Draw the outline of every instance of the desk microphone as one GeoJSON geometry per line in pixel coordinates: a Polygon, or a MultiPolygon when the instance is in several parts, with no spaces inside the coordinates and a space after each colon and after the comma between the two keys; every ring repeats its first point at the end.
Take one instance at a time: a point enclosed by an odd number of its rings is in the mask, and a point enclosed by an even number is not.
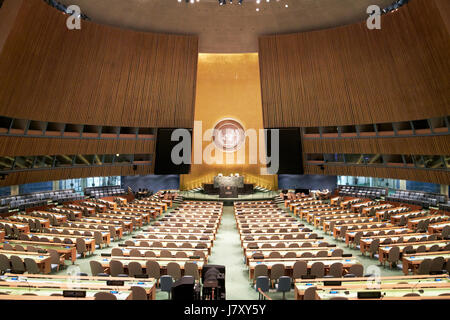
{"type": "Polygon", "coordinates": [[[31,287],[32,287],[29,283],[27,278],[24,278],[25,281],[27,285],[27,287],[29,291],[30,293],[31,291],[31,287]]]}
{"type": "MultiPolygon", "coordinates": [[[[411,290],[411,292],[413,292],[415,288],[416,288],[419,283],[421,283],[421,280],[419,280],[413,287],[411,290]]],[[[421,293],[423,293],[423,290],[419,290],[419,292],[422,291],[421,293]]]]}

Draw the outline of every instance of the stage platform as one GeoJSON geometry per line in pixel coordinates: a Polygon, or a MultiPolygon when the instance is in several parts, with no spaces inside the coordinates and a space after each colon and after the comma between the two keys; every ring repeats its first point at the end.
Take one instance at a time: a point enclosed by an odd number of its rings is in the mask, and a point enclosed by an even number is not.
{"type": "Polygon", "coordinates": [[[211,201],[219,201],[224,202],[224,205],[232,205],[236,201],[256,201],[271,200],[280,194],[276,191],[264,192],[256,192],[250,195],[240,195],[236,198],[220,198],[219,195],[208,195],[201,192],[182,191],[179,193],[183,198],[184,200],[188,200],[211,201]]]}

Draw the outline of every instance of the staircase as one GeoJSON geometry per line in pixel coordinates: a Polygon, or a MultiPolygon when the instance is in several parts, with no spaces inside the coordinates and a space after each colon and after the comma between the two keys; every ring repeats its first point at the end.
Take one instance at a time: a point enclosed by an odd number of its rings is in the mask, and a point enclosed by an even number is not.
{"type": "Polygon", "coordinates": [[[172,202],[174,204],[181,204],[184,200],[183,196],[179,195],[177,196],[176,196],[172,202]]]}
{"type": "Polygon", "coordinates": [[[255,186],[254,189],[255,190],[259,192],[263,192],[266,193],[272,191],[265,188],[259,186],[255,186]]]}
{"type": "Polygon", "coordinates": [[[283,204],[284,206],[284,200],[278,195],[274,198],[274,202],[278,205],[283,204]]]}

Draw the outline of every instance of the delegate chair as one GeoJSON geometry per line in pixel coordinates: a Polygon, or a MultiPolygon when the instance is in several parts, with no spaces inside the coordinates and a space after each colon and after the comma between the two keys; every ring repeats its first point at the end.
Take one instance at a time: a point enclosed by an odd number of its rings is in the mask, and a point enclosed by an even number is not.
{"type": "Polygon", "coordinates": [[[117,298],[114,294],[107,292],[99,292],[94,295],[96,301],[97,300],[117,300],[117,298]]]}
{"type": "Polygon", "coordinates": [[[5,271],[11,268],[10,261],[7,256],[3,255],[5,254],[0,254],[0,272],[7,272],[5,271]]]}
{"type": "Polygon", "coordinates": [[[417,270],[417,274],[422,275],[426,275],[430,273],[432,260],[430,259],[424,259],[420,264],[418,269],[417,270]]]}
{"type": "Polygon", "coordinates": [[[100,262],[93,260],[94,261],[90,261],[90,265],[92,276],[99,276],[100,274],[104,274],[105,271],[104,270],[100,262]]]}
{"type": "Polygon", "coordinates": [[[318,261],[316,262],[314,262],[311,267],[310,273],[312,276],[316,276],[316,278],[323,278],[324,274],[324,265],[322,262],[318,261]]]}
{"type": "Polygon", "coordinates": [[[364,266],[360,264],[354,264],[356,265],[352,265],[349,269],[349,274],[352,274],[356,276],[357,277],[363,277],[364,270],[364,266]]]}
{"type": "Polygon", "coordinates": [[[390,249],[388,255],[388,261],[390,265],[391,270],[392,268],[392,266],[397,263],[400,258],[400,251],[399,247],[395,246],[390,249]]]}
{"type": "Polygon", "coordinates": [[[197,282],[199,279],[199,273],[198,269],[197,264],[190,262],[186,262],[184,266],[184,272],[185,276],[192,276],[197,282]]]}
{"type": "Polygon", "coordinates": [[[298,261],[294,263],[293,268],[293,280],[298,279],[305,275],[307,275],[307,262],[305,261],[298,261]]]}
{"type": "Polygon", "coordinates": [[[254,270],[254,281],[256,281],[256,278],[262,276],[268,277],[268,269],[267,265],[263,264],[257,264],[254,270]]]}
{"type": "Polygon", "coordinates": [[[269,290],[269,285],[270,281],[268,277],[266,276],[260,276],[256,278],[255,290],[259,292],[259,300],[264,299],[264,297],[261,293],[260,290],[263,292],[268,292],[269,290]]]}
{"type": "Polygon", "coordinates": [[[442,257],[435,257],[431,262],[430,272],[437,272],[442,271],[443,267],[444,267],[445,259],[442,257]]]}
{"type": "Polygon", "coordinates": [[[277,292],[282,292],[283,294],[283,300],[285,300],[285,296],[286,292],[290,292],[291,288],[291,278],[287,276],[281,276],[278,280],[278,284],[276,284],[277,292]]]}
{"type": "Polygon", "coordinates": [[[77,254],[79,254],[84,258],[86,255],[87,249],[85,240],[82,238],[77,238],[76,241],[76,246],[77,254]]]}
{"type": "Polygon", "coordinates": [[[337,263],[334,263],[330,266],[329,273],[327,273],[333,277],[339,278],[342,277],[343,269],[343,264],[339,262],[335,262],[337,263]]]}
{"type": "Polygon", "coordinates": [[[25,267],[28,274],[39,274],[40,272],[39,268],[37,264],[34,259],[29,258],[25,258],[24,261],[25,267]]]}
{"type": "Polygon", "coordinates": [[[112,277],[115,277],[126,276],[124,273],[124,268],[122,262],[117,260],[111,260],[110,263],[110,273],[112,277]]]}
{"type": "Polygon", "coordinates": [[[131,287],[132,295],[132,300],[148,300],[148,297],[146,291],[143,287],[137,286],[133,286],[131,287]]]}
{"type": "Polygon", "coordinates": [[[160,266],[158,262],[153,260],[149,260],[147,261],[146,262],[146,274],[150,276],[148,277],[154,278],[157,282],[158,285],[160,278],[160,266]]]}
{"type": "Polygon", "coordinates": [[[283,264],[277,263],[279,264],[274,264],[271,269],[270,275],[270,279],[273,287],[275,286],[275,284],[281,276],[284,276],[285,272],[285,267],[283,264]]]}
{"type": "Polygon", "coordinates": [[[181,269],[179,264],[175,262],[169,262],[167,265],[167,274],[171,276],[175,281],[179,280],[181,277],[181,269]]]}
{"type": "Polygon", "coordinates": [[[305,290],[303,300],[316,300],[316,292],[317,288],[315,287],[310,287],[305,290]]]}
{"type": "Polygon", "coordinates": [[[173,278],[169,275],[165,275],[160,277],[160,287],[161,291],[166,292],[168,292],[168,298],[170,301],[171,297],[171,294],[173,282],[173,278]]]}
{"type": "Polygon", "coordinates": [[[135,277],[137,274],[138,276],[143,274],[142,267],[140,263],[138,262],[133,261],[128,263],[128,273],[130,277],[135,277]]]}
{"type": "Polygon", "coordinates": [[[25,265],[21,258],[15,255],[11,255],[10,258],[12,269],[12,273],[17,273],[21,274],[25,272],[25,265]]]}

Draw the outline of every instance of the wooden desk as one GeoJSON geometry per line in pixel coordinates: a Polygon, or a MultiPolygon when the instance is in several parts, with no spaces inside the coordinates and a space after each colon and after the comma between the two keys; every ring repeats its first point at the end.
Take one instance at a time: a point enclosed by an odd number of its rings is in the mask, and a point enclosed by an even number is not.
{"type": "Polygon", "coordinates": [[[249,270],[249,280],[253,280],[254,276],[254,271],[257,265],[262,264],[266,265],[268,267],[269,271],[273,265],[278,264],[284,264],[285,268],[288,272],[292,270],[294,265],[298,261],[305,261],[307,264],[307,268],[309,271],[313,263],[317,262],[321,262],[324,264],[325,270],[328,270],[333,263],[343,263],[343,269],[349,269],[353,265],[360,264],[358,260],[351,257],[347,258],[331,257],[329,258],[308,258],[278,259],[266,259],[259,261],[252,259],[251,258],[248,264],[249,270]]]}
{"type": "Polygon", "coordinates": [[[362,207],[368,207],[375,202],[371,200],[370,201],[366,201],[358,203],[351,205],[351,210],[356,213],[357,212],[359,212],[362,207]]]}
{"type": "Polygon", "coordinates": [[[333,235],[336,240],[340,237],[340,231],[343,226],[347,227],[347,232],[350,232],[362,230],[372,230],[389,229],[395,227],[395,226],[389,223],[379,222],[368,222],[370,223],[345,224],[335,225],[333,229],[333,235]]]}
{"type": "Polygon", "coordinates": [[[236,226],[239,227],[243,225],[256,225],[261,226],[265,225],[270,228],[270,225],[289,224],[295,225],[304,226],[304,224],[296,219],[292,217],[288,217],[280,215],[275,215],[275,216],[267,218],[268,217],[262,218],[249,218],[238,216],[237,215],[235,219],[236,221],[236,226]]]}
{"type": "Polygon", "coordinates": [[[337,205],[338,201],[343,198],[339,197],[334,197],[330,199],[330,203],[333,205],[337,205]]]}
{"type": "MultiPolygon", "coordinates": [[[[381,221],[385,219],[385,214],[388,214],[395,215],[399,213],[399,211],[407,210],[409,210],[409,208],[407,207],[394,207],[396,208],[391,208],[378,211],[375,214],[377,218],[381,221]]],[[[405,211],[407,212],[409,211],[405,211]]]]}
{"type": "Polygon", "coordinates": [[[117,213],[98,213],[90,216],[85,219],[90,219],[88,218],[96,219],[98,218],[103,219],[111,219],[123,221],[128,221],[133,223],[133,226],[141,227],[145,224],[148,224],[150,221],[150,216],[148,215],[136,216],[138,215],[128,215],[117,213]]]}
{"type": "Polygon", "coordinates": [[[367,222],[371,222],[375,221],[375,218],[372,218],[366,217],[358,213],[359,214],[345,214],[318,216],[314,217],[314,226],[319,228],[322,227],[323,229],[328,231],[330,229],[323,226],[329,221],[343,221],[347,220],[348,222],[347,224],[353,223],[357,223],[358,221],[367,220],[367,222]],[[351,222],[354,221],[356,222],[351,222]]]}
{"type": "Polygon", "coordinates": [[[88,252],[93,253],[95,252],[95,238],[91,237],[83,236],[70,235],[60,234],[38,233],[31,233],[33,234],[29,234],[28,233],[29,239],[24,241],[34,241],[31,237],[35,237],[40,239],[45,238],[49,240],[49,242],[55,243],[53,239],[58,238],[63,242],[64,239],[70,239],[75,245],[76,243],[76,239],[79,238],[83,238],[85,241],[88,252]]]}
{"type": "Polygon", "coordinates": [[[219,225],[216,223],[212,224],[203,223],[205,224],[198,223],[198,224],[193,223],[171,222],[164,221],[163,224],[159,224],[158,226],[160,226],[164,228],[191,228],[209,230],[213,230],[213,232],[217,232],[219,225]],[[210,228],[210,225],[214,226],[210,228]]]}
{"type": "Polygon", "coordinates": [[[362,213],[366,215],[368,215],[372,209],[376,210],[374,211],[388,209],[393,207],[393,205],[389,204],[378,204],[380,205],[370,206],[362,209],[362,213]]]}
{"type": "Polygon", "coordinates": [[[450,292],[450,284],[448,276],[437,275],[439,276],[424,275],[422,276],[404,276],[382,277],[375,281],[372,281],[368,278],[344,278],[300,279],[296,279],[294,286],[295,290],[295,300],[302,300],[305,290],[310,287],[317,287],[316,299],[329,299],[336,296],[348,298],[350,300],[357,300],[357,292],[364,291],[381,291],[382,295],[381,299],[394,300],[410,300],[410,298],[422,299],[431,298],[443,298],[450,299],[450,297],[438,296],[440,294],[450,292]],[[402,297],[407,293],[415,292],[419,293],[419,289],[424,291],[421,297],[402,297]],[[325,286],[324,281],[339,281],[342,285],[334,286],[325,286]]]}
{"type": "MultiPolygon", "coordinates": [[[[307,222],[312,224],[315,218],[319,216],[322,217],[343,214],[352,214],[351,210],[332,210],[328,211],[301,211],[300,213],[300,217],[302,220],[306,220],[307,222]]],[[[354,214],[358,216],[361,214],[357,214],[353,213],[354,214]]]]}
{"type": "MultiPolygon", "coordinates": [[[[100,215],[107,215],[111,217],[115,217],[114,216],[118,217],[119,215],[125,217],[125,216],[130,218],[130,219],[134,218],[135,219],[139,218],[139,217],[143,219],[143,220],[146,224],[150,223],[151,219],[151,215],[148,213],[137,213],[132,211],[118,210],[112,211],[114,210],[109,210],[104,213],[100,213],[102,214],[100,215]]],[[[100,214],[96,214],[98,215],[91,215],[91,217],[99,216],[100,214]]]]}
{"type": "MultiPolygon", "coordinates": [[[[252,260],[252,255],[256,253],[264,255],[264,260],[260,260],[264,263],[264,261],[270,259],[269,257],[270,253],[275,252],[280,253],[283,257],[288,253],[292,252],[296,254],[296,258],[301,258],[301,255],[306,252],[310,253],[314,256],[321,251],[327,251],[327,257],[332,257],[333,252],[338,248],[335,247],[303,247],[299,248],[268,248],[252,249],[248,249],[244,250],[244,254],[246,261],[247,266],[251,258],[252,260]]],[[[258,259],[253,259],[256,261],[258,259]]]]}
{"type": "MultiPolygon", "coordinates": [[[[241,246],[245,249],[254,250],[258,250],[265,244],[271,244],[273,249],[274,247],[273,245],[281,241],[274,240],[259,240],[257,241],[243,241],[241,246]],[[249,245],[257,245],[259,249],[253,249],[249,248],[249,245]]],[[[282,242],[287,246],[284,248],[289,248],[289,245],[295,243],[299,245],[301,247],[303,243],[307,242],[311,243],[312,247],[317,246],[321,243],[326,241],[318,239],[294,239],[290,240],[283,240],[282,242]]]]}
{"type": "Polygon", "coordinates": [[[428,233],[432,234],[435,233],[441,233],[444,227],[449,226],[450,226],[450,221],[444,221],[442,222],[431,224],[428,226],[428,233]]]}
{"type": "Polygon", "coordinates": [[[239,230],[239,234],[242,236],[255,235],[270,235],[268,236],[275,235],[294,234],[303,233],[307,233],[311,232],[309,228],[297,228],[299,227],[293,228],[259,228],[258,226],[258,229],[251,229],[251,228],[239,230]]]}
{"type": "MultiPolygon", "coordinates": [[[[176,248],[175,250],[171,250],[171,248],[164,248],[160,249],[150,248],[142,248],[138,249],[135,247],[130,247],[126,248],[122,247],[121,249],[124,257],[130,257],[130,250],[138,250],[141,254],[143,258],[152,259],[150,258],[162,260],[171,258],[165,258],[160,256],[161,250],[169,251],[172,255],[173,259],[177,253],[182,252],[186,254],[188,259],[189,257],[196,256],[195,252],[198,249],[191,248],[193,249],[185,248],[182,251],[181,248],[176,248]],[[145,256],[145,252],[151,252],[155,253],[156,257],[149,257],[145,256]]],[[[208,254],[207,250],[201,250],[205,254],[205,258],[195,259],[198,260],[203,260],[206,264],[208,259],[208,254]]],[[[122,257],[120,256],[114,256],[114,255],[110,258],[122,257]]],[[[141,258],[139,257],[132,257],[135,258],[141,258]]]]}
{"type": "Polygon", "coordinates": [[[51,272],[51,259],[49,254],[44,254],[32,252],[12,251],[4,250],[0,250],[0,254],[1,254],[5,255],[9,260],[11,256],[17,256],[23,260],[26,258],[30,258],[34,260],[42,273],[47,274],[51,272]]]}
{"type": "Polygon", "coordinates": [[[85,201],[81,203],[82,205],[94,208],[97,210],[95,211],[104,212],[105,212],[107,208],[106,205],[95,203],[93,202],[85,201]]]}
{"type": "Polygon", "coordinates": [[[408,246],[412,246],[413,250],[415,250],[419,247],[424,245],[428,253],[429,249],[434,245],[439,245],[440,249],[444,248],[447,244],[450,244],[450,240],[444,241],[446,240],[439,240],[437,241],[426,241],[422,242],[402,243],[398,243],[383,245],[380,244],[378,251],[379,251],[379,259],[380,263],[382,263],[386,262],[388,258],[389,250],[393,247],[399,247],[400,251],[400,258],[401,258],[403,254],[402,253],[404,248],[408,246]]]}
{"type": "Polygon", "coordinates": [[[48,227],[50,226],[50,222],[48,219],[30,216],[22,215],[16,215],[8,217],[9,220],[16,222],[25,223],[23,224],[28,224],[28,219],[37,220],[40,222],[42,227],[48,227]]]}
{"type": "Polygon", "coordinates": [[[450,219],[450,217],[445,215],[428,215],[430,216],[425,216],[417,218],[409,219],[408,222],[408,227],[411,229],[417,229],[417,227],[420,221],[430,219],[439,217],[445,220],[446,221],[450,219]]]}
{"type": "MultiPolygon", "coordinates": [[[[21,245],[26,249],[27,246],[32,246],[37,247],[44,250],[52,249],[56,250],[59,254],[63,256],[65,260],[69,260],[73,263],[77,260],[76,244],[61,244],[49,242],[26,241],[20,240],[9,240],[0,243],[0,249],[3,249],[4,244],[7,243],[13,246],[17,245],[21,245]]],[[[20,252],[19,250],[15,252],[20,252]]]]}
{"type": "Polygon", "coordinates": [[[401,243],[406,242],[410,239],[413,238],[417,239],[428,238],[429,235],[422,233],[406,233],[408,234],[392,235],[382,235],[378,236],[362,237],[360,240],[360,250],[363,255],[368,251],[371,243],[374,239],[379,239],[380,243],[389,238],[392,242],[393,243],[397,243],[400,238],[402,238],[402,239],[401,243]]]}
{"type": "Polygon", "coordinates": [[[168,216],[167,214],[167,216],[161,219],[154,223],[154,225],[157,225],[157,223],[166,222],[164,221],[171,222],[180,222],[193,223],[197,223],[220,224],[220,219],[212,218],[202,218],[186,216],[181,215],[173,216],[168,216]]]}
{"type": "Polygon", "coordinates": [[[144,247],[150,249],[157,248],[161,248],[170,250],[174,250],[178,248],[184,250],[188,248],[181,247],[183,243],[188,243],[192,245],[192,249],[197,250],[201,250],[206,249],[209,255],[211,254],[212,242],[208,241],[208,242],[196,240],[197,241],[191,240],[178,240],[180,241],[175,240],[155,239],[130,239],[124,242],[127,247],[133,246],[134,247],[144,247]],[[166,247],[170,242],[176,245],[172,247],[166,247]],[[195,247],[200,244],[207,248],[197,248],[195,247]],[[143,241],[149,245],[147,246],[141,245],[143,241]]]}
{"type": "Polygon", "coordinates": [[[213,232],[214,229],[197,229],[189,227],[190,228],[181,228],[175,227],[177,228],[166,227],[163,223],[162,225],[153,227],[153,226],[146,229],[145,229],[143,233],[148,233],[159,234],[161,233],[166,234],[170,234],[197,235],[203,235],[212,236],[214,240],[215,239],[215,235],[213,232]]]}
{"type": "Polygon", "coordinates": [[[90,207],[86,206],[70,204],[69,203],[66,207],[71,209],[80,210],[84,212],[85,210],[89,213],[87,214],[94,214],[95,212],[95,208],[90,207]]]}
{"type": "Polygon", "coordinates": [[[91,276],[74,277],[63,275],[34,275],[30,274],[22,275],[6,274],[0,278],[5,281],[0,281],[0,292],[6,292],[10,294],[6,295],[0,295],[0,299],[15,300],[93,300],[95,293],[102,291],[114,291],[114,293],[119,300],[131,299],[131,287],[136,286],[143,287],[146,291],[149,300],[156,300],[155,279],[139,279],[128,277],[108,277],[106,280],[105,277],[89,277],[91,276]],[[62,294],[63,290],[81,290],[86,291],[86,298],[67,298],[60,296],[49,296],[52,294],[62,294]],[[111,286],[106,283],[112,280],[124,282],[124,286],[111,286]],[[38,296],[22,296],[23,293],[29,293],[30,292],[38,296]]]}
{"type": "Polygon", "coordinates": [[[403,232],[413,232],[410,229],[401,227],[387,227],[387,228],[367,229],[362,229],[355,231],[346,232],[346,236],[345,241],[346,245],[349,245],[353,240],[357,232],[363,232],[363,236],[367,234],[369,232],[374,232],[375,235],[381,231],[382,230],[386,231],[393,230],[394,230],[395,234],[403,234],[403,232]]]}
{"type": "Polygon", "coordinates": [[[299,222],[294,218],[292,218],[292,220],[284,218],[280,218],[278,219],[274,219],[268,222],[269,221],[262,221],[258,219],[247,219],[249,220],[241,219],[237,219],[236,222],[238,227],[241,228],[246,228],[245,225],[257,224],[263,227],[285,227],[290,226],[295,227],[293,226],[303,227],[304,225],[303,223],[299,222]]]}
{"type": "MultiPolygon", "coordinates": [[[[122,231],[127,231],[128,233],[132,233],[133,229],[133,224],[131,221],[119,219],[97,218],[99,219],[93,218],[82,218],[76,221],[77,223],[93,225],[114,226],[120,226],[123,228],[122,231]],[[103,223],[105,220],[106,224],[103,223]]],[[[121,239],[122,235],[120,235],[121,239]]]]}
{"type": "Polygon", "coordinates": [[[7,225],[8,225],[12,228],[14,225],[21,233],[25,233],[26,234],[30,232],[29,225],[24,223],[11,221],[5,220],[0,220],[0,224],[7,225]]]}
{"type": "Polygon", "coordinates": [[[63,215],[67,215],[66,211],[69,211],[74,214],[76,218],[82,218],[83,214],[82,211],[74,209],[69,208],[65,208],[61,209],[61,208],[54,207],[49,210],[52,213],[58,213],[63,215]]]}
{"type": "Polygon", "coordinates": [[[340,205],[341,208],[345,208],[346,206],[350,205],[363,201],[363,199],[359,198],[354,198],[344,201],[341,202],[340,205]]]}
{"type": "Polygon", "coordinates": [[[135,236],[137,240],[138,239],[152,239],[156,241],[156,240],[179,241],[187,242],[198,241],[207,241],[212,243],[214,239],[214,235],[208,234],[178,234],[169,232],[167,233],[158,233],[150,232],[152,233],[144,232],[140,232],[139,234],[135,236]],[[173,239],[167,238],[165,237],[169,236],[173,237],[173,239]],[[200,240],[203,239],[205,240],[200,240]]]}
{"type": "Polygon", "coordinates": [[[416,217],[419,215],[425,215],[426,213],[425,211],[419,210],[413,210],[415,211],[411,211],[398,214],[391,215],[390,219],[391,223],[396,224],[398,224],[400,221],[402,217],[404,217],[408,220],[412,218],[410,217],[416,217]]]}
{"type": "Polygon", "coordinates": [[[403,272],[406,276],[409,272],[409,268],[410,269],[415,273],[421,262],[425,259],[431,259],[431,260],[437,257],[443,257],[447,262],[450,257],[450,251],[444,251],[440,252],[432,252],[418,253],[411,255],[403,255],[402,259],[403,271],[403,272]]]}
{"type": "Polygon", "coordinates": [[[108,209],[116,210],[117,208],[117,203],[109,201],[108,201],[101,199],[97,199],[98,203],[102,204],[108,207],[108,209]]]}
{"type": "Polygon", "coordinates": [[[335,226],[346,225],[351,224],[364,223],[364,221],[373,222],[377,220],[375,217],[367,218],[369,217],[358,217],[360,218],[355,218],[351,219],[347,218],[342,218],[336,219],[326,220],[322,222],[322,226],[325,233],[329,233],[331,224],[332,223],[334,222],[335,226]]]}
{"type": "Polygon", "coordinates": [[[125,247],[119,247],[122,251],[124,255],[125,256],[129,256],[131,250],[136,249],[140,251],[143,256],[145,256],[145,252],[146,252],[150,251],[155,253],[158,258],[160,253],[163,250],[167,250],[171,252],[173,256],[174,255],[178,252],[184,252],[188,254],[188,258],[190,256],[195,256],[197,252],[202,251],[206,258],[207,257],[209,256],[209,252],[208,248],[202,248],[202,249],[179,247],[174,248],[160,247],[161,248],[153,247],[147,247],[131,246],[127,246],[125,247]]]}
{"type": "Polygon", "coordinates": [[[52,212],[45,211],[39,210],[41,211],[37,211],[37,213],[47,215],[52,215],[56,220],[58,224],[63,224],[61,223],[67,222],[67,216],[64,214],[59,214],[52,212]]]}
{"type": "Polygon", "coordinates": [[[184,264],[187,262],[191,262],[197,265],[201,277],[201,271],[205,262],[201,259],[177,258],[165,258],[143,257],[139,258],[139,257],[110,257],[104,258],[99,261],[104,269],[106,273],[110,273],[110,261],[114,260],[122,262],[125,272],[128,273],[128,264],[131,262],[138,262],[141,266],[144,273],[146,270],[146,261],[157,261],[160,266],[161,270],[161,274],[165,274],[168,263],[175,262],[179,264],[183,273],[184,270],[184,264]]]}
{"type": "Polygon", "coordinates": [[[59,235],[64,236],[77,236],[84,237],[84,235],[79,235],[75,234],[76,231],[85,233],[83,232],[87,231],[90,232],[99,231],[102,235],[103,243],[110,244],[111,240],[110,232],[108,231],[93,229],[76,228],[64,227],[50,227],[52,228],[47,228],[51,231],[57,231],[59,235]],[[68,232],[68,234],[62,233],[64,232],[68,232]]]}
{"type": "Polygon", "coordinates": [[[123,229],[122,225],[114,224],[106,224],[91,222],[69,222],[65,224],[64,224],[63,228],[70,228],[78,230],[82,230],[89,231],[89,230],[98,231],[110,232],[109,228],[112,227],[115,231],[115,235],[118,239],[122,239],[123,235],[123,229]]]}

